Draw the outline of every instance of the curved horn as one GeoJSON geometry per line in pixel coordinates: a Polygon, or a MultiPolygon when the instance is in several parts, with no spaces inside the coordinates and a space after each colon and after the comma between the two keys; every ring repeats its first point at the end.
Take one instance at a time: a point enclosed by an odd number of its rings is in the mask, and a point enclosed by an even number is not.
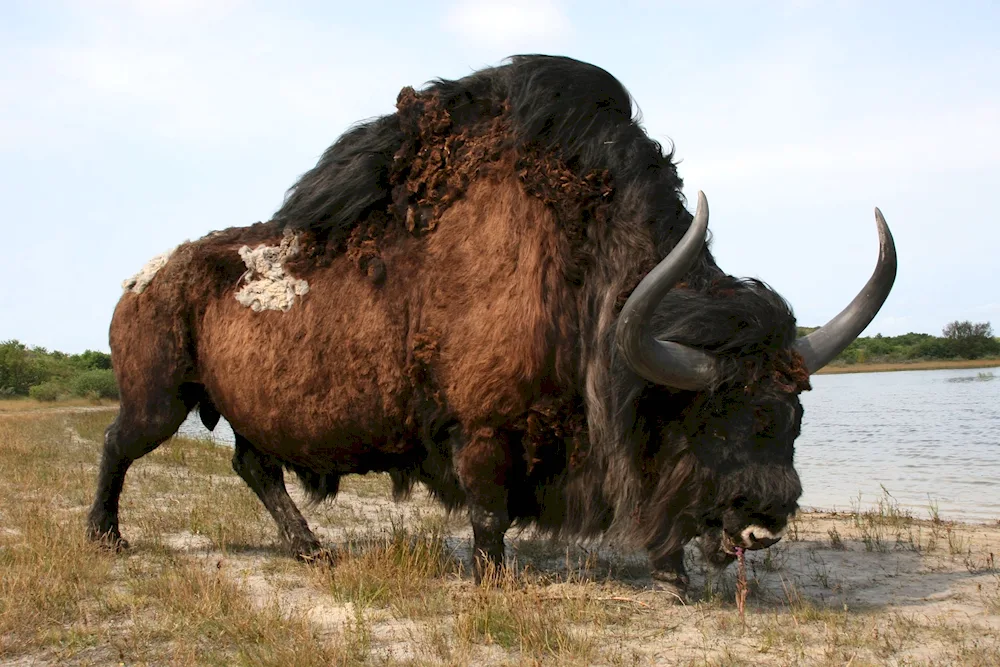
{"type": "Polygon", "coordinates": [[[887,298],[893,285],[897,269],[897,258],[893,238],[880,210],[874,208],[880,243],[880,252],[878,262],[873,274],[863,289],[846,308],[821,328],[796,341],[795,350],[802,355],[809,373],[813,373],[829,363],[858,336],[871,322],[887,298]]]}
{"type": "Polygon", "coordinates": [[[705,241],[708,223],[708,205],[704,194],[699,191],[696,215],[688,230],[680,241],[662,261],[648,273],[634,290],[621,310],[616,330],[616,342],[628,365],[640,376],[651,382],[684,390],[701,390],[713,385],[717,375],[715,358],[711,355],[675,342],[657,340],[650,330],[653,313],[665,295],[683,276],[697,257],[705,241]]]}

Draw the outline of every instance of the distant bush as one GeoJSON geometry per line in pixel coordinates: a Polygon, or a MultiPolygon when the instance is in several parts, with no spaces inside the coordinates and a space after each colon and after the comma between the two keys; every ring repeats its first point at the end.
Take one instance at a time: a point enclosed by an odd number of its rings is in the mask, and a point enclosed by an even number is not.
{"type": "Polygon", "coordinates": [[[30,387],[45,379],[41,375],[35,363],[31,353],[26,346],[15,340],[11,340],[0,343],[0,395],[27,395],[30,387]]]}
{"type": "Polygon", "coordinates": [[[72,380],[71,387],[72,393],[80,397],[95,398],[109,398],[116,399],[120,396],[113,371],[106,369],[94,369],[79,374],[72,380]]]}
{"type": "MultiPolygon", "coordinates": [[[[907,361],[926,360],[976,359],[1000,356],[1000,340],[992,337],[992,329],[989,322],[980,323],[962,322],[955,321],[946,326],[941,337],[920,333],[909,333],[898,336],[877,336],[856,338],[836,359],[833,363],[847,365],[862,363],[891,363],[907,361]]],[[[815,328],[799,327],[799,336],[810,334],[815,328]]]]}
{"type": "Polygon", "coordinates": [[[949,339],[941,338],[928,337],[910,348],[906,352],[907,359],[948,359],[960,356],[949,339]]]}
{"type": "Polygon", "coordinates": [[[112,368],[111,357],[109,354],[91,350],[87,350],[81,354],[68,357],[70,362],[84,369],[102,369],[109,370],[112,368]]]}
{"type": "Polygon", "coordinates": [[[989,322],[973,323],[969,321],[955,321],[948,324],[943,330],[944,337],[959,356],[970,359],[975,359],[1000,353],[1000,344],[993,336],[992,328],[989,322]]]}
{"type": "Polygon", "coordinates": [[[30,396],[42,400],[56,400],[53,395],[66,394],[68,390],[77,395],[110,398],[118,395],[111,368],[111,356],[103,352],[88,350],[80,354],[68,354],[58,351],[51,351],[39,346],[29,347],[16,340],[0,341],[0,397],[30,396]]]}
{"type": "Polygon", "coordinates": [[[65,391],[64,387],[56,382],[49,381],[36,385],[30,387],[28,393],[30,397],[39,401],[48,402],[56,401],[65,391]]]}

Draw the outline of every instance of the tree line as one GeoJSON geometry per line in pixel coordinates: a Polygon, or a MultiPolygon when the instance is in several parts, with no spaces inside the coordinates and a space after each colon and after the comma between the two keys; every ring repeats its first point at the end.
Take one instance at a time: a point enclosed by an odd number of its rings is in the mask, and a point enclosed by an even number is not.
{"type": "Polygon", "coordinates": [[[57,351],[49,351],[42,347],[29,347],[15,339],[0,343],[0,397],[30,396],[39,400],[53,401],[66,396],[74,396],[93,399],[118,397],[118,388],[112,369],[111,356],[103,352],[88,350],[81,354],[68,354],[57,351]]]}
{"type": "MultiPolygon", "coordinates": [[[[111,355],[103,352],[88,350],[81,354],[68,354],[39,347],[29,347],[15,339],[0,343],[0,397],[30,396],[40,400],[53,401],[66,395],[93,399],[118,397],[118,389],[112,369],[111,355]]],[[[924,360],[946,360],[1000,357],[1000,340],[994,337],[990,322],[954,321],[945,326],[940,337],[921,333],[910,333],[899,336],[877,336],[859,338],[852,342],[833,363],[845,365],[876,362],[889,363],[924,360]]],[[[800,327],[799,336],[811,332],[816,328],[800,327]]]]}
{"type": "MultiPolygon", "coordinates": [[[[909,333],[898,336],[883,336],[879,334],[872,337],[858,337],[834,360],[834,364],[848,365],[860,363],[898,363],[907,361],[977,359],[1000,357],[1000,340],[995,338],[989,322],[954,321],[945,326],[940,337],[922,333],[909,333]]],[[[799,328],[800,335],[814,331],[816,328],[799,328]]]]}

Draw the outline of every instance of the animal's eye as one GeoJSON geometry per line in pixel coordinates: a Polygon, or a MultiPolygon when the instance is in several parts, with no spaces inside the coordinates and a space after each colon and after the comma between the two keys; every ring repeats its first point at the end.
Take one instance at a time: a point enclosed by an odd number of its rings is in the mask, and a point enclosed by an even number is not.
{"type": "Polygon", "coordinates": [[[774,421],[773,414],[768,410],[758,408],[754,414],[754,433],[759,436],[765,437],[769,437],[773,435],[774,427],[774,421]]]}

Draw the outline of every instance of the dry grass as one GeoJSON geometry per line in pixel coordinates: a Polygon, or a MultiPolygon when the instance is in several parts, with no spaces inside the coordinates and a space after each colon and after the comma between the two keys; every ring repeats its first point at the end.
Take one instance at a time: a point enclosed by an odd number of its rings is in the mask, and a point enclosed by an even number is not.
{"type": "Polygon", "coordinates": [[[744,619],[736,606],[737,581],[734,567],[720,574],[702,565],[693,548],[688,556],[694,594],[686,606],[654,588],[641,555],[548,543],[529,534],[510,536],[511,566],[477,588],[468,576],[470,532],[462,517],[448,517],[422,493],[400,506],[390,503],[390,485],[384,475],[347,478],[335,503],[304,510],[310,522],[339,555],[335,565],[305,565],[287,557],[276,540],[274,525],[255,497],[230,469],[228,449],[197,441],[176,439],[136,464],[130,472],[122,502],[122,529],[134,548],[121,556],[102,552],[84,540],[84,518],[90,503],[100,438],[113,413],[57,410],[0,414],[0,657],[0,661],[47,664],[361,664],[464,665],[468,664],[755,665],[993,664],[1000,649],[1000,575],[995,560],[1000,528],[949,523],[934,515],[926,522],[900,510],[888,493],[869,508],[858,504],[847,514],[806,514],[796,520],[788,540],[762,553],[747,554],[744,619]]]}
{"type": "Polygon", "coordinates": [[[352,538],[340,546],[335,566],[326,565],[315,568],[315,579],[321,588],[329,592],[335,599],[362,607],[391,608],[398,614],[412,618],[427,617],[447,610],[449,601],[444,579],[460,577],[463,565],[448,548],[439,533],[413,534],[399,526],[393,526],[388,534],[373,537],[368,532],[352,538]]]}
{"type": "Polygon", "coordinates": [[[0,518],[0,658],[4,660],[24,655],[50,662],[104,663],[112,661],[171,664],[326,664],[351,662],[352,638],[322,641],[300,614],[281,614],[275,604],[261,604],[238,584],[163,545],[159,537],[173,529],[204,530],[220,548],[234,531],[244,540],[246,523],[263,523],[255,506],[251,514],[244,489],[234,484],[206,484],[206,471],[217,472],[227,460],[226,452],[181,442],[175,450],[199,452],[188,459],[200,473],[171,471],[178,455],[165,449],[137,465],[129,479],[122,518],[139,537],[132,553],[115,558],[91,544],[84,538],[84,518],[90,501],[98,449],[82,436],[100,434],[111,416],[93,413],[46,415],[40,413],[0,418],[0,518]],[[185,484],[196,479],[198,490],[185,484]]]}
{"type": "Polygon", "coordinates": [[[862,363],[839,365],[829,365],[819,370],[817,374],[831,374],[881,372],[920,370],[938,370],[1000,367],[1000,359],[984,359],[966,360],[919,361],[888,363],[862,363]]]}
{"type": "Polygon", "coordinates": [[[569,663],[590,664],[597,653],[599,633],[593,630],[607,626],[614,618],[613,610],[596,594],[596,587],[585,582],[577,584],[582,590],[570,590],[565,586],[557,588],[528,574],[511,569],[501,573],[492,572],[487,575],[487,583],[456,598],[454,606],[454,634],[458,643],[470,646],[481,644],[497,647],[539,660],[569,663]]]}
{"type": "Polygon", "coordinates": [[[71,398],[62,399],[54,402],[44,402],[29,398],[6,398],[0,400],[0,414],[7,413],[15,413],[41,411],[51,412],[55,409],[100,408],[110,410],[118,408],[118,401],[106,399],[71,398]]]}

